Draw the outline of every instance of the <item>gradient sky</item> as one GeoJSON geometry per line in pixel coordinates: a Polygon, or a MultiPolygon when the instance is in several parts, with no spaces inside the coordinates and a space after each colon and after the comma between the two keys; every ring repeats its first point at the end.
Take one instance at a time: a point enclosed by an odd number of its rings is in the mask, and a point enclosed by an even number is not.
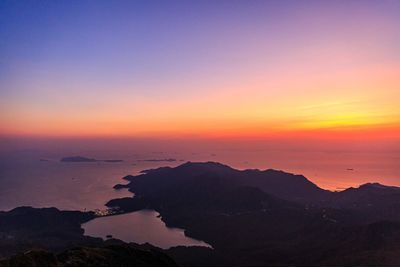
{"type": "Polygon", "coordinates": [[[0,1],[0,134],[15,136],[189,136],[228,137],[315,136],[323,138],[400,138],[400,1],[196,1],[4,1],[0,1]]]}

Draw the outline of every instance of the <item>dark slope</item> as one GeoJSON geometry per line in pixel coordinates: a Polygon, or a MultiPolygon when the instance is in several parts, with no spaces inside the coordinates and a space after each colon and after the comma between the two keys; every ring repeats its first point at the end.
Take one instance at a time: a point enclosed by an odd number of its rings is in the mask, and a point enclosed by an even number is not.
{"type": "Polygon", "coordinates": [[[153,267],[157,266],[170,267],[177,267],[178,265],[167,255],[157,250],[146,250],[135,248],[129,245],[113,245],[115,246],[95,247],[82,247],[70,249],[58,254],[53,253],[41,250],[31,251],[21,254],[0,260],[0,267],[25,267],[29,266],[48,267],[119,267],[153,267]]]}
{"type": "Polygon", "coordinates": [[[350,188],[332,195],[330,200],[323,205],[339,209],[345,209],[360,214],[365,222],[374,222],[384,220],[393,220],[400,221],[400,187],[386,186],[376,183],[368,183],[356,188],[350,188]]]}
{"type": "Polygon", "coordinates": [[[160,266],[177,266],[175,262],[160,249],[148,245],[126,244],[121,241],[113,239],[105,241],[99,238],[85,237],[81,224],[95,218],[94,212],[62,211],[55,208],[43,208],[21,207],[7,212],[0,212],[0,267],[21,267],[36,266],[40,267],[87,266],[141,266],[145,267],[160,266]],[[17,255],[9,256],[18,253],[17,255]]]}
{"type": "Polygon", "coordinates": [[[322,201],[330,197],[331,192],[320,188],[302,175],[298,175],[270,169],[265,171],[253,170],[247,170],[242,172],[246,174],[242,182],[242,183],[259,188],[265,192],[287,200],[306,203],[317,201],[322,201]]]}
{"type": "MultiPolygon", "coordinates": [[[[215,249],[211,254],[207,251],[199,251],[214,262],[223,262],[225,266],[389,266],[400,261],[393,257],[400,249],[400,224],[393,222],[379,222],[371,224],[368,213],[364,213],[361,209],[353,209],[337,206],[339,198],[349,192],[334,193],[320,189],[303,177],[272,170],[264,171],[253,170],[239,171],[218,163],[187,163],[175,168],[162,168],[146,171],[141,175],[124,177],[130,182],[127,186],[137,197],[109,201],[108,206],[119,206],[131,211],[147,207],[158,210],[167,225],[184,228],[189,236],[203,240],[212,245],[215,249]],[[281,191],[286,200],[277,198],[281,191]]],[[[175,258],[192,266],[197,266],[198,258],[195,253],[190,257],[184,255],[195,250],[182,248],[171,250],[175,258]]],[[[368,185],[355,190],[356,194],[371,190],[368,185]]],[[[344,199],[344,206],[349,201],[344,199]]]]}
{"type": "Polygon", "coordinates": [[[321,189],[302,175],[295,175],[281,171],[271,170],[259,171],[261,170],[237,170],[222,164],[214,162],[198,163],[188,162],[175,168],[165,167],[152,170],[145,170],[143,175],[135,176],[127,176],[126,179],[131,181],[130,188],[137,191],[135,192],[144,190],[147,193],[157,193],[154,189],[146,190],[146,185],[155,184],[160,186],[169,186],[173,187],[183,182],[187,183],[188,180],[203,179],[217,179],[225,181],[232,184],[256,187],[269,194],[287,200],[302,202],[308,202],[321,201],[330,197],[331,192],[321,189]],[[162,183],[168,178],[168,184],[162,183]],[[142,177],[147,177],[144,183],[142,177]],[[151,180],[151,182],[146,181],[151,180]]]}
{"type": "MultiPolygon", "coordinates": [[[[350,188],[341,192],[333,192],[321,189],[302,175],[297,175],[275,170],[237,170],[225,165],[213,162],[199,163],[188,162],[174,168],[166,167],[144,171],[141,175],[124,177],[131,183],[120,186],[128,188],[138,196],[144,195],[148,199],[154,197],[160,197],[164,194],[169,194],[173,191],[194,194],[202,188],[207,186],[210,194],[214,194],[218,187],[226,189],[235,187],[239,188],[244,187],[256,188],[271,196],[300,204],[323,208],[329,208],[358,213],[357,219],[366,223],[370,223],[381,220],[400,220],[400,187],[386,186],[375,183],[364,184],[358,188],[350,188]]],[[[127,206],[133,207],[136,205],[138,209],[142,208],[143,203],[127,206]]],[[[245,198],[232,198],[232,202],[239,199],[245,198]]],[[[198,202],[199,198],[193,201],[198,202]]],[[[115,204],[111,202],[111,206],[115,204]]]]}
{"type": "MultiPolygon", "coordinates": [[[[400,223],[396,221],[399,213],[399,189],[395,187],[388,187],[377,184],[369,184],[335,193],[320,189],[303,177],[277,171],[235,170],[225,165],[210,163],[187,163],[175,168],[161,168],[153,170],[147,170],[140,175],[124,177],[130,183],[124,186],[135,192],[135,198],[112,199],[107,205],[127,211],[151,208],[160,212],[162,219],[167,225],[184,228],[187,235],[208,242],[215,249],[175,247],[164,251],[183,266],[223,266],[244,267],[267,266],[350,266],[374,266],[379,267],[400,266],[400,223]],[[285,199],[277,197],[281,189],[284,193],[285,199]],[[290,196],[292,191],[299,191],[294,198],[290,196]],[[315,196],[307,197],[306,192],[315,196]]],[[[80,224],[94,217],[94,213],[66,212],[55,209],[34,209],[25,207],[6,212],[0,212],[0,251],[8,253],[34,248],[42,248],[58,251],[75,246],[102,246],[107,243],[97,239],[84,236],[80,224]]],[[[78,249],[95,262],[100,258],[108,260],[109,255],[113,260],[116,253],[124,258],[124,253],[93,250],[78,249]]],[[[51,258],[61,262],[59,255],[50,254],[51,258]]],[[[133,246],[141,249],[147,246],[133,246]]]]}
{"type": "Polygon", "coordinates": [[[0,212],[0,256],[7,255],[33,248],[39,248],[59,250],[82,244],[96,244],[102,241],[100,239],[88,237],[83,235],[84,232],[80,225],[94,218],[94,214],[91,212],[67,211],[61,211],[55,208],[45,208],[37,209],[29,207],[20,207],[7,212],[0,212]]]}
{"type": "Polygon", "coordinates": [[[379,202],[388,200],[392,199],[397,201],[400,200],[400,187],[388,186],[382,185],[378,183],[368,183],[356,188],[349,188],[341,192],[337,192],[331,200],[333,204],[339,207],[344,206],[351,208],[364,208],[369,206],[378,204],[379,202]]]}

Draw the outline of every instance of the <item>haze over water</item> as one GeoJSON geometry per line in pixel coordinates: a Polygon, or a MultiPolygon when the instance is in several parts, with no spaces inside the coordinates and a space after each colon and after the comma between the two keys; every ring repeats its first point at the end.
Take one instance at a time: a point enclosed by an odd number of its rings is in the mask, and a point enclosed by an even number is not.
{"type": "Polygon", "coordinates": [[[23,208],[0,214],[6,223],[0,223],[0,253],[44,245],[59,251],[64,246],[102,244],[83,235],[141,243],[148,242],[161,248],[176,246],[213,246],[213,250],[173,249],[171,257],[195,258],[195,266],[215,261],[220,266],[247,266],[282,265],[341,266],[341,262],[373,263],[398,262],[400,243],[399,189],[374,184],[343,192],[326,192],[295,176],[272,172],[231,172],[218,164],[188,164],[178,170],[151,172],[138,182],[128,185],[141,196],[137,198],[126,189],[116,190],[112,186],[128,183],[121,178],[127,175],[138,175],[144,170],[168,166],[175,167],[186,162],[218,162],[236,169],[273,169],[303,175],[322,189],[338,191],[368,183],[400,186],[400,0],[299,1],[295,0],[228,0],[66,1],[0,0],[0,211],[8,211],[21,206],[55,207],[61,210],[98,211],[89,213],[23,208]],[[78,156],[93,159],[85,162],[65,162],[61,158],[78,156]],[[116,210],[102,212],[111,199],[116,210]]]}
{"type": "Polygon", "coordinates": [[[117,4],[107,1],[77,3],[59,2],[0,1],[0,16],[0,149],[3,159],[0,172],[2,205],[8,208],[21,204],[44,205],[55,202],[61,207],[99,207],[112,193],[106,190],[121,177],[159,164],[131,163],[143,157],[199,161],[219,161],[237,168],[273,168],[303,174],[321,187],[334,190],[374,181],[399,186],[400,106],[400,62],[398,45],[400,41],[400,1],[306,1],[223,1],[122,1],[117,4]],[[57,162],[61,157],[74,155],[101,158],[125,159],[121,164],[98,164],[66,166],[57,162]],[[50,158],[50,162],[37,162],[38,157],[50,158]]]}
{"type": "Polygon", "coordinates": [[[129,174],[138,174],[141,170],[163,166],[176,166],[187,161],[217,161],[241,169],[253,168],[264,169],[278,169],[298,174],[302,174],[322,188],[333,190],[341,190],[350,186],[354,187],[367,182],[379,182],[384,184],[400,186],[400,172],[399,168],[400,154],[396,144],[376,143],[355,143],[340,147],[309,142],[291,142],[245,141],[228,142],[224,141],[162,140],[42,140],[9,141],[2,145],[0,167],[0,210],[5,210],[24,205],[39,207],[54,206],[63,209],[103,209],[106,202],[113,198],[133,195],[125,190],[113,190],[114,184],[126,182],[120,178],[129,174]],[[63,157],[78,155],[98,159],[120,159],[125,161],[117,163],[98,162],[64,163],[59,161],[63,157]],[[176,161],[145,161],[171,159],[176,161]]]}

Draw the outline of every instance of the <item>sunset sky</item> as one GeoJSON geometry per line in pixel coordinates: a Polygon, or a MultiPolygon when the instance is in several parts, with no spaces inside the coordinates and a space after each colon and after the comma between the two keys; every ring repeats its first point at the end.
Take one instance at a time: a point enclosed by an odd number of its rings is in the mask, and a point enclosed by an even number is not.
{"type": "Polygon", "coordinates": [[[323,138],[400,138],[400,0],[365,1],[120,1],[118,6],[113,1],[0,1],[0,134],[10,136],[115,136],[152,137],[165,136],[182,137],[191,136],[260,138],[278,136],[309,136],[323,138]]]}

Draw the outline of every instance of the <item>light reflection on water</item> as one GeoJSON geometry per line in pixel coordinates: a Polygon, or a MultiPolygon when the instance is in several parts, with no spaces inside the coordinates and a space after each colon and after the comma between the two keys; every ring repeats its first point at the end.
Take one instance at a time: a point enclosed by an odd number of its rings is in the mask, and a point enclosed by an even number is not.
{"type": "Polygon", "coordinates": [[[151,152],[138,154],[128,151],[113,154],[78,151],[71,153],[63,153],[55,154],[50,152],[26,153],[0,153],[0,210],[8,210],[18,206],[27,205],[37,207],[44,207],[53,206],[63,209],[83,210],[104,209],[104,205],[108,200],[121,197],[132,196],[127,190],[113,190],[113,186],[118,183],[126,183],[120,178],[129,174],[137,174],[140,170],[165,166],[176,166],[186,161],[218,161],[239,169],[254,168],[265,169],[269,168],[278,169],[304,175],[319,186],[331,190],[359,185],[368,182],[379,182],[384,184],[400,186],[400,153],[394,152],[357,152],[347,151],[331,153],[326,151],[254,150],[212,150],[204,152],[175,152],[155,154],[151,152]],[[62,163],[58,160],[64,156],[79,155],[101,159],[123,159],[125,162],[117,163],[96,162],[92,163],[62,163]],[[175,162],[148,162],[139,160],[148,158],[177,158],[175,162]],[[50,161],[39,161],[42,157],[50,161]]]}
{"type": "MultiPolygon", "coordinates": [[[[60,209],[83,210],[105,209],[104,205],[108,200],[133,195],[126,190],[113,190],[113,185],[127,182],[120,179],[127,174],[135,174],[144,169],[166,166],[177,166],[186,161],[218,161],[239,169],[254,168],[264,169],[273,168],[304,175],[322,188],[333,189],[355,186],[368,182],[380,182],[386,184],[400,186],[400,150],[393,147],[388,150],[382,149],[378,151],[366,150],[321,150],[293,149],[289,146],[284,149],[252,149],[247,147],[235,149],[213,146],[195,151],[191,148],[180,152],[174,148],[166,151],[156,152],[150,150],[134,153],[134,149],[115,151],[80,150],[79,147],[70,147],[70,151],[61,151],[44,150],[9,152],[0,151],[0,210],[7,210],[20,206],[49,207],[53,206],[60,209]],[[59,158],[77,155],[100,159],[123,159],[125,162],[113,163],[102,162],[82,163],[61,163],[59,158]],[[170,157],[177,160],[172,162],[149,162],[142,159],[169,159],[170,157]]],[[[149,242],[164,247],[175,245],[195,244],[202,241],[194,241],[185,237],[181,229],[168,229],[154,212],[142,211],[130,214],[96,219],[85,226],[88,233],[104,237],[109,234],[126,241],[149,242]]]]}
{"type": "Polygon", "coordinates": [[[85,231],[85,235],[106,239],[108,234],[115,238],[120,239],[126,242],[145,243],[147,242],[158,247],[167,248],[180,245],[183,246],[204,246],[211,247],[203,241],[196,240],[185,236],[182,229],[165,227],[165,225],[158,216],[159,214],[152,210],[144,210],[126,214],[111,216],[97,218],[82,225],[85,231]]]}

